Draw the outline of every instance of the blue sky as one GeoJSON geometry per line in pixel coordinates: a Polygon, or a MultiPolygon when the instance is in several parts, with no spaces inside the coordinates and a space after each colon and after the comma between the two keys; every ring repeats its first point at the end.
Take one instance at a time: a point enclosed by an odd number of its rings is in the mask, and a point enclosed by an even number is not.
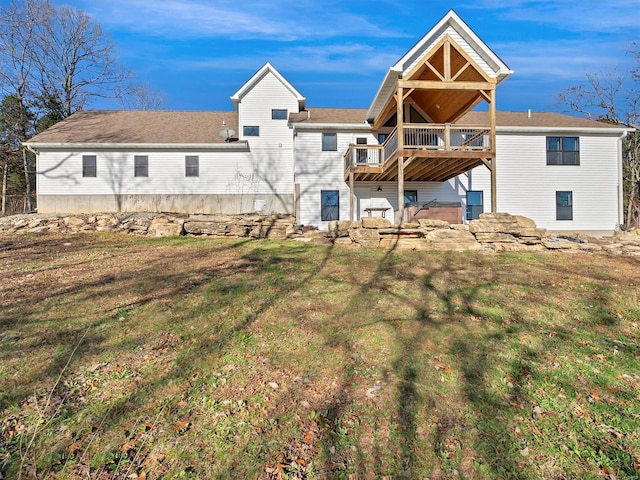
{"type": "MultiPolygon", "coordinates": [[[[166,108],[186,110],[232,110],[230,96],[266,62],[270,62],[305,96],[309,107],[368,107],[388,68],[414,44],[451,8],[516,72],[499,87],[497,97],[499,110],[563,111],[563,107],[556,103],[556,95],[564,88],[584,82],[587,72],[608,72],[618,67],[623,71],[631,65],[631,58],[626,52],[634,41],[640,41],[640,0],[474,0],[470,1],[396,0],[210,0],[52,0],[55,5],[69,5],[83,10],[95,18],[118,44],[120,61],[137,71],[138,79],[166,93],[166,108]]],[[[103,109],[110,104],[92,105],[103,109]]]]}

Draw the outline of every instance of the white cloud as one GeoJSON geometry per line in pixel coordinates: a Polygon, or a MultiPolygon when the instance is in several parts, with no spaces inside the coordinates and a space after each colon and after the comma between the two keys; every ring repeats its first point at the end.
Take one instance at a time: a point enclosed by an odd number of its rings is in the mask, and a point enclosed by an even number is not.
{"type": "Polygon", "coordinates": [[[476,0],[469,8],[486,10],[490,9],[498,11],[504,19],[530,22],[553,26],[559,29],[578,32],[618,32],[627,29],[630,36],[638,37],[638,13],[640,6],[640,0],[585,0],[581,1],[571,0],[476,0]]]}
{"type": "Polygon", "coordinates": [[[318,46],[298,46],[277,51],[257,51],[247,55],[233,55],[222,58],[210,58],[198,60],[177,60],[173,67],[188,70],[192,69],[213,71],[230,70],[255,70],[268,61],[277,68],[289,72],[318,72],[343,74],[353,76],[371,76],[380,77],[397,59],[402,52],[384,52],[372,46],[354,43],[349,44],[318,46]]]}
{"type": "Polygon", "coordinates": [[[123,26],[130,30],[173,39],[206,38],[223,37],[233,39],[262,39],[291,41],[303,38],[352,37],[386,38],[406,36],[403,32],[396,29],[384,28],[363,16],[350,13],[342,2],[319,3],[308,0],[282,0],[270,2],[259,0],[238,1],[222,0],[211,2],[203,0],[165,0],[161,2],[154,0],[112,0],[102,3],[85,0],[75,0],[87,11],[108,26],[123,26]]]}

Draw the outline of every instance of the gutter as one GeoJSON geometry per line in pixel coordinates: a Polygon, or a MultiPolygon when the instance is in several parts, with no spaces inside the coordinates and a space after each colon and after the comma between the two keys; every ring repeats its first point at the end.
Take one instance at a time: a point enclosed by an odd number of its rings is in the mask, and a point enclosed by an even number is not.
{"type": "Polygon", "coordinates": [[[229,150],[248,151],[248,144],[245,140],[240,142],[220,143],[200,143],[202,144],[187,143],[183,144],[179,143],[38,143],[32,143],[26,142],[22,144],[35,154],[37,152],[33,149],[91,149],[95,150],[112,149],[126,149],[147,150],[162,149],[185,150],[229,150]]]}
{"type": "Polygon", "coordinates": [[[371,132],[371,125],[367,123],[347,124],[316,123],[305,124],[303,123],[299,124],[297,123],[293,123],[294,130],[309,131],[327,130],[350,131],[355,131],[353,130],[371,132]]]}
{"type": "MultiPolygon", "coordinates": [[[[606,128],[590,127],[561,127],[539,126],[502,126],[496,125],[496,132],[507,133],[544,133],[548,132],[557,133],[565,132],[570,133],[581,132],[586,133],[609,134],[621,135],[634,130],[629,128],[617,127],[606,128]]],[[[466,125],[460,124],[456,125],[463,127],[466,125]]]]}

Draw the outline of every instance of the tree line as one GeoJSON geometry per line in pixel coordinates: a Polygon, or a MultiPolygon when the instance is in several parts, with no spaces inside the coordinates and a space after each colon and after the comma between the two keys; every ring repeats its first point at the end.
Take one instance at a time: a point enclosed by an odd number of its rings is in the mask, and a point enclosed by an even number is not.
{"type": "Polygon", "coordinates": [[[163,102],[162,95],[151,90],[148,85],[135,82],[135,73],[118,62],[115,43],[94,19],[81,10],[66,6],[56,7],[47,0],[11,0],[8,5],[0,7],[0,151],[1,187],[0,214],[34,210],[35,170],[35,156],[20,143],[86,106],[97,97],[118,99],[125,108],[159,108],[163,102]]]}
{"type": "Polygon", "coordinates": [[[615,125],[622,125],[637,129],[628,134],[622,141],[624,220],[623,228],[640,227],[640,130],[640,71],[640,43],[634,43],[627,53],[633,57],[632,67],[624,72],[616,68],[608,72],[587,74],[584,83],[569,87],[558,95],[558,101],[572,112],[582,114],[588,118],[615,125]]]}

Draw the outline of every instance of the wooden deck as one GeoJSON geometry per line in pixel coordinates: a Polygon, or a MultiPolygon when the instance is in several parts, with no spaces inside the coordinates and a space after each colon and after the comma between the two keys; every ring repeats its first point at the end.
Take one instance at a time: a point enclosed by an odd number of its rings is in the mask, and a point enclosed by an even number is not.
{"type": "Polygon", "coordinates": [[[483,165],[495,158],[495,151],[490,142],[489,127],[481,126],[460,126],[445,124],[404,124],[404,148],[398,150],[397,131],[394,131],[383,145],[351,145],[344,156],[345,164],[345,181],[353,173],[355,181],[398,181],[398,160],[403,159],[404,181],[445,181],[478,166],[483,165]]]}

